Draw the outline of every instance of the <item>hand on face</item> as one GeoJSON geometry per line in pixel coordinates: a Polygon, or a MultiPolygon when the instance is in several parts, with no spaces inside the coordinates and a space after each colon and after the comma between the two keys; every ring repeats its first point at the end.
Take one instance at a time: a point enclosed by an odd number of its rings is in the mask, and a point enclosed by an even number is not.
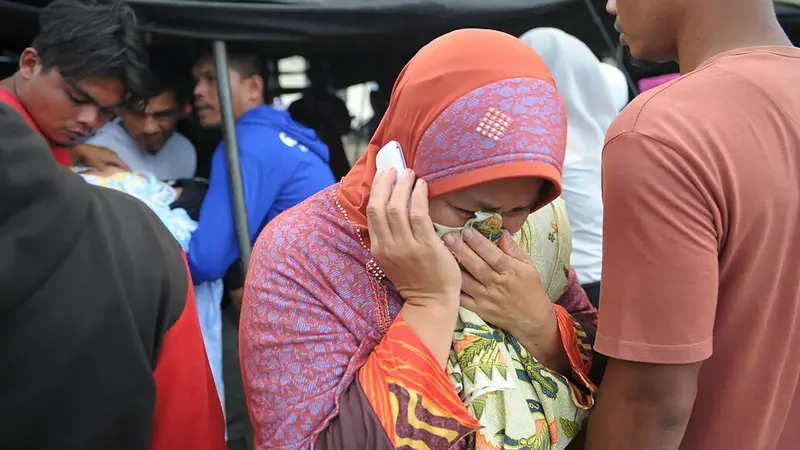
{"type": "Polygon", "coordinates": [[[368,225],[372,256],[380,265],[386,275],[407,303],[424,307],[442,305],[453,307],[457,305],[461,286],[461,274],[455,258],[436,234],[428,210],[428,187],[423,179],[416,180],[412,171],[408,170],[398,179],[395,169],[377,172],[374,179],[367,210],[368,225]]]}
{"type": "Polygon", "coordinates": [[[460,300],[463,307],[477,314],[486,321],[510,333],[519,339],[534,339],[549,333],[555,320],[554,311],[545,291],[538,271],[505,230],[498,246],[494,245],[477,231],[468,228],[462,233],[463,241],[453,234],[448,235],[445,239],[446,244],[457,257],[463,267],[460,300]]]}

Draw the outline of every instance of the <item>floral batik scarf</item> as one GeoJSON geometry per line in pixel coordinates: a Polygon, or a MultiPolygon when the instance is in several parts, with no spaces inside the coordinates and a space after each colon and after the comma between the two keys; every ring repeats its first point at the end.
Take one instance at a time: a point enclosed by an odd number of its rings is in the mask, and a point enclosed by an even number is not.
{"type": "MultiPolygon", "coordinates": [[[[588,416],[588,407],[581,407],[572,385],[565,377],[546,368],[524,349],[514,337],[484,321],[476,314],[464,308],[460,308],[448,364],[448,372],[457,393],[482,427],[469,441],[468,448],[478,450],[509,450],[513,449],[562,450],[575,437],[588,416]]],[[[515,241],[538,269],[548,296],[555,303],[567,288],[571,243],[566,211],[563,201],[559,199],[529,216],[521,230],[513,235],[515,241]]],[[[502,235],[502,217],[495,213],[478,212],[464,227],[454,228],[435,225],[438,236],[472,227],[497,245],[502,235]]]]}

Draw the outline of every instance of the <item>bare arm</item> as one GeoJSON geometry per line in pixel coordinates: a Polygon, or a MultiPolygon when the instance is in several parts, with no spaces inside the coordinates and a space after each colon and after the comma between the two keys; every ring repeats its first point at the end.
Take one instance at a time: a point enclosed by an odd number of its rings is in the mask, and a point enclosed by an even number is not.
{"type": "Polygon", "coordinates": [[[697,164],[690,154],[638,133],[624,133],[609,141],[603,155],[604,209],[603,275],[598,328],[595,349],[609,358],[595,411],[589,423],[587,450],[615,449],[674,450],[679,449],[690,420],[697,393],[698,374],[703,362],[712,355],[718,290],[718,211],[709,182],[701,177],[697,164]]]}
{"type": "Polygon", "coordinates": [[[117,154],[108,148],[82,143],[75,146],[70,153],[70,165],[74,165],[80,163],[84,164],[99,170],[102,170],[108,166],[116,167],[125,170],[130,170],[128,166],[121,160],[117,154]]]}
{"type": "Polygon", "coordinates": [[[599,397],[589,424],[586,450],[679,450],[691,415],[697,391],[697,378],[702,363],[674,365],[635,363],[610,358],[607,368],[605,381],[599,392],[599,397]]]}

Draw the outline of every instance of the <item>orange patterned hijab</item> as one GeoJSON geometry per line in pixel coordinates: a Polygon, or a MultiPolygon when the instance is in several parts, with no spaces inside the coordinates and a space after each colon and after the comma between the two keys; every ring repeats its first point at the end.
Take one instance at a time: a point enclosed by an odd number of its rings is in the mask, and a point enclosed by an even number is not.
{"type": "Polygon", "coordinates": [[[566,143],[566,111],[550,74],[540,57],[529,47],[511,35],[491,30],[467,29],[453,32],[438,38],[422,49],[404,68],[395,84],[387,112],[363,155],[340,184],[339,199],[352,221],[360,227],[366,229],[365,210],[376,168],[375,163],[378,150],[389,141],[397,140],[404,150],[407,165],[428,182],[431,197],[498,179],[518,177],[535,177],[547,180],[539,206],[543,206],[557,197],[561,190],[561,173],[566,143]]]}

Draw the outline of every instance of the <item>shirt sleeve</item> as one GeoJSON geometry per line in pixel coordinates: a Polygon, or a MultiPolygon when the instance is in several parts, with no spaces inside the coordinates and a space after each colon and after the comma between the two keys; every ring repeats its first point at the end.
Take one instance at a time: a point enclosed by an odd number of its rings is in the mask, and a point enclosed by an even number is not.
{"type": "MultiPolygon", "coordinates": [[[[239,256],[239,249],[236,234],[226,155],[222,143],[213,154],[208,190],[201,207],[197,230],[193,234],[188,253],[188,260],[194,283],[212,281],[222,278],[230,266],[239,256]]],[[[279,166],[279,162],[253,157],[259,151],[269,151],[269,149],[245,149],[246,145],[257,145],[253,140],[240,138],[240,159],[251,243],[256,238],[283,184],[283,177],[274,169],[279,166]]]]}
{"type": "Polygon", "coordinates": [[[596,350],[613,358],[646,363],[681,364],[697,362],[707,359],[712,353],[712,341],[718,290],[718,232],[715,223],[715,201],[702,177],[702,167],[688,156],[643,134],[630,132],[619,135],[606,144],[603,162],[603,188],[605,212],[601,304],[596,350]]]}
{"type": "Polygon", "coordinates": [[[385,337],[370,355],[365,365],[359,372],[358,381],[391,443],[393,448],[404,446],[415,448],[451,448],[469,434],[480,428],[480,424],[469,413],[455,391],[449,376],[422,342],[403,320],[402,316],[398,315],[385,337]]]}
{"type": "Polygon", "coordinates": [[[569,268],[568,283],[564,293],[554,305],[561,339],[569,360],[572,371],[570,378],[570,386],[575,404],[583,408],[591,408],[594,404],[597,387],[589,378],[593,357],[593,347],[595,339],[597,326],[597,310],[593,307],[580,284],[574,269],[569,268]]]}
{"type": "Polygon", "coordinates": [[[181,449],[204,450],[225,450],[225,423],[221,406],[203,344],[192,286],[188,285],[183,313],[164,335],[154,375],[157,392],[156,404],[150,450],[170,450],[181,449]]]}

